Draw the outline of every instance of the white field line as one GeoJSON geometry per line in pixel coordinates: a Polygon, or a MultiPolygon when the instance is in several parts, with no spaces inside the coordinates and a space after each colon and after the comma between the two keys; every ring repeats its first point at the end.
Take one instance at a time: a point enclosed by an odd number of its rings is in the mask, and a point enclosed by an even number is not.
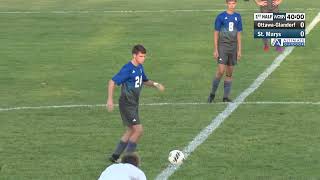
{"type": "MultiPolygon", "coordinates": [[[[12,111],[23,110],[44,109],[55,109],[62,108],[60,109],[67,108],[87,108],[104,107],[107,105],[103,104],[74,104],[72,105],[60,105],[40,106],[28,106],[16,107],[0,108],[0,112],[3,111],[12,111]]],[[[291,101],[276,102],[272,101],[259,101],[255,102],[243,102],[240,104],[257,105],[278,105],[276,104],[283,105],[320,105],[320,101],[318,102],[311,102],[291,101]]],[[[213,105],[211,104],[199,102],[190,102],[174,103],[166,102],[164,103],[149,103],[139,104],[142,106],[175,106],[204,105],[213,105]]],[[[229,103],[221,102],[217,102],[212,104],[226,105],[229,103]]],[[[119,104],[115,104],[116,107],[119,104]]]]}
{"type": "MultiPolygon", "coordinates": [[[[260,86],[268,77],[273,72],[279,67],[281,63],[294,49],[293,47],[286,48],[284,52],[274,59],[273,63],[263,72],[259,75],[255,81],[235,99],[234,103],[229,103],[225,110],[212,120],[212,122],[206,127],[191,141],[189,143],[183,150],[186,158],[199,146],[212,134],[214,130],[218,128],[223,121],[229,116],[244,102],[247,97],[260,87],[260,86]]],[[[175,166],[170,164],[156,177],[156,180],[166,180],[179,169],[180,165],[175,166]]],[[[307,34],[315,27],[320,20],[320,11],[307,28],[306,33],[307,34]]]]}
{"type": "MultiPolygon", "coordinates": [[[[126,14],[127,13],[169,13],[190,12],[221,12],[226,10],[224,9],[170,9],[166,10],[83,10],[77,11],[69,10],[71,11],[66,10],[48,11],[0,11],[0,14],[81,14],[102,13],[108,13],[113,14],[118,13],[122,14],[122,13],[126,14]]],[[[283,12],[290,11],[290,12],[294,11],[299,12],[312,11],[316,11],[320,10],[320,8],[293,8],[291,9],[282,9],[283,12]]],[[[256,12],[257,10],[256,8],[252,8],[250,9],[237,9],[237,11],[242,12],[256,12]]]]}

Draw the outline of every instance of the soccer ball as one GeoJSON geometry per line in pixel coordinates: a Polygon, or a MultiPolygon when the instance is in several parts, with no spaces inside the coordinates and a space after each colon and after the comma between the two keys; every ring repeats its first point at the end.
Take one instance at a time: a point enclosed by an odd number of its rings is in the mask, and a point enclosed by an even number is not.
{"type": "Polygon", "coordinates": [[[178,150],[172,150],[169,154],[169,155],[168,159],[171,164],[177,165],[182,164],[184,159],[184,155],[182,151],[178,150]]]}

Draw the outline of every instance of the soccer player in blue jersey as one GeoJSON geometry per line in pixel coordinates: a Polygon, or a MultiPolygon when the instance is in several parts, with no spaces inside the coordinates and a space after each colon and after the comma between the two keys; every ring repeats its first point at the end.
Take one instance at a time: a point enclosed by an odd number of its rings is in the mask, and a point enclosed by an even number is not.
{"type": "Polygon", "coordinates": [[[226,0],[227,6],[227,10],[221,13],[217,16],[215,21],[214,40],[214,51],[213,55],[217,62],[218,63],[216,72],[215,77],[212,83],[212,89],[209,95],[208,99],[208,103],[211,103],[213,101],[221,79],[226,72],[226,76],[224,80],[224,91],[223,102],[233,102],[229,97],[231,90],[233,69],[234,67],[240,59],[241,55],[241,42],[242,22],[240,14],[235,12],[237,0],[226,0]]]}
{"type": "Polygon", "coordinates": [[[113,162],[117,161],[122,153],[126,150],[126,153],[131,153],[135,151],[137,143],[143,132],[143,128],[140,122],[139,114],[138,110],[139,104],[139,98],[142,87],[144,85],[157,88],[160,91],[164,91],[164,87],[162,84],[149,80],[146,75],[143,68],[142,64],[144,63],[146,56],[146,49],[141,45],[135,45],[132,50],[132,60],[123,66],[119,72],[109,81],[108,87],[108,91],[107,108],[110,113],[114,108],[113,97],[114,90],[116,85],[121,85],[121,94],[119,100],[119,106],[121,118],[123,123],[127,128],[123,135],[114,152],[109,160],[113,162]]]}

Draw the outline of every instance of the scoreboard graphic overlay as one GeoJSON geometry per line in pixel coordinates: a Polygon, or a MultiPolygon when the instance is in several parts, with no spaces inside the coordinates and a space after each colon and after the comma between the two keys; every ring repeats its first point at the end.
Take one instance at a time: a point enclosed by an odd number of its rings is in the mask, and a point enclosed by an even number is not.
{"type": "Polygon", "coordinates": [[[305,13],[254,13],[254,38],[266,38],[271,39],[271,46],[305,46],[305,13]]]}

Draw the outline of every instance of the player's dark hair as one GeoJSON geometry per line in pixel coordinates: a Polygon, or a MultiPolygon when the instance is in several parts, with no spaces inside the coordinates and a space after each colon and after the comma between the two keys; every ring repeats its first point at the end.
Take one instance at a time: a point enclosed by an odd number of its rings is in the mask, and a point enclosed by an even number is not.
{"type": "Polygon", "coordinates": [[[226,4],[227,3],[231,1],[237,2],[237,0],[226,0],[226,4]]]}
{"type": "Polygon", "coordinates": [[[139,45],[135,45],[132,50],[132,54],[138,54],[139,53],[146,54],[147,52],[143,45],[137,44],[139,45]]]}
{"type": "Polygon", "coordinates": [[[123,155],[121,159],[121,163],[128,163],[133,165],[137,167],[139,166],[140,161],[138,155],[134,153],[131,153],[123,155]]]}

